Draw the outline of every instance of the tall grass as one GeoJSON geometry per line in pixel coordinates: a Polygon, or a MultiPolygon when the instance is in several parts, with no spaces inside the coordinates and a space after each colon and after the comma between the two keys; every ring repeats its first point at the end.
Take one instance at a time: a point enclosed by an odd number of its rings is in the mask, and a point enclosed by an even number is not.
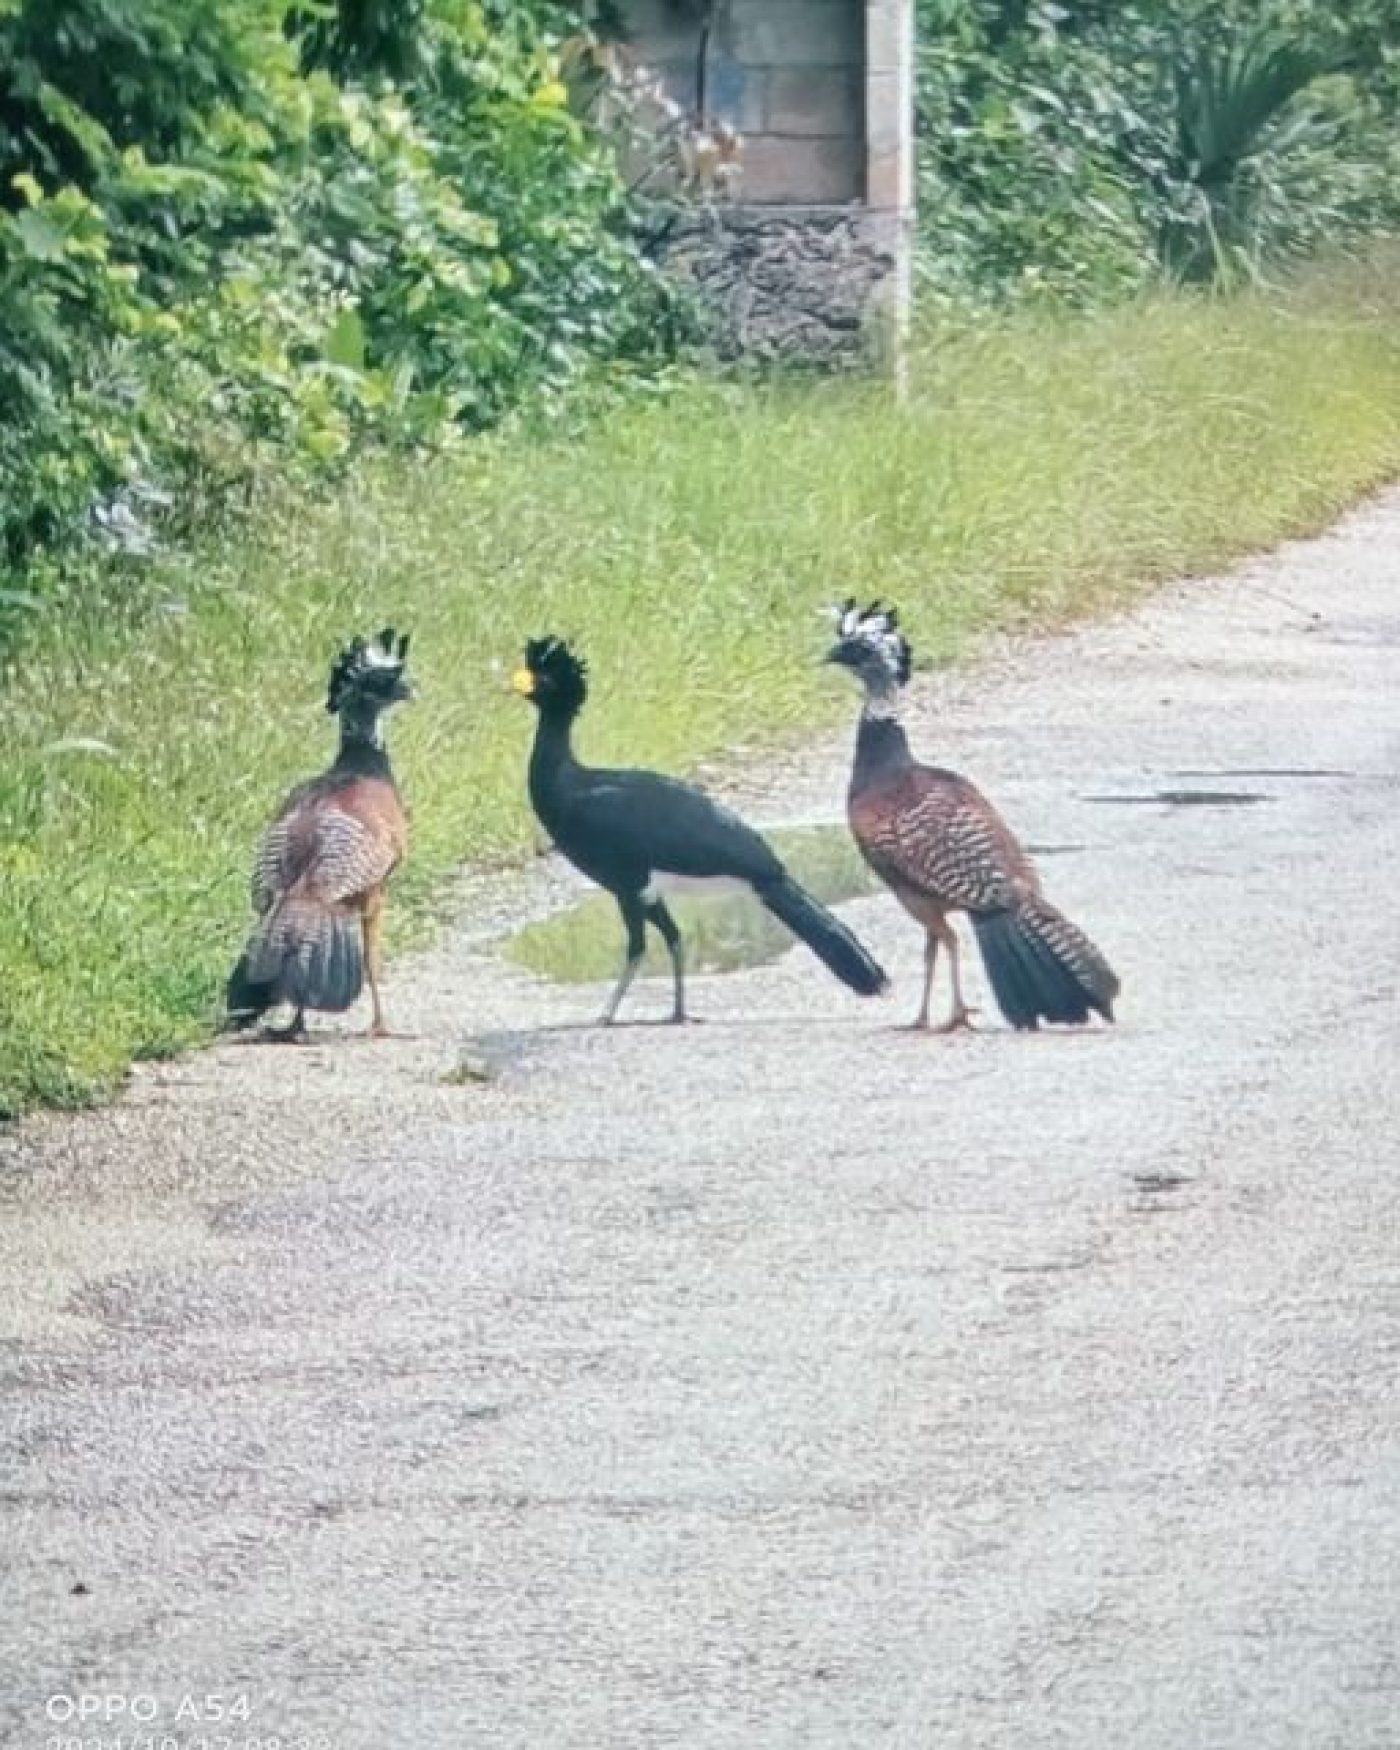
{"type": "Polygon", "coordinates": [[[978,629],[1051,624],[1325,522],[1357,495],[1400,470],[1400,297],[1379,270],[1330,275],[1278,298],[1164,298],[1093,319],[1026,319],[922,335],[905,403],[873,384],[845,381],[754,387],[700,385],[608,417],[583,433],[531,441],[501,436],[437,464],[374,461],[326,503],[270,500],[250,527],[163,562],[138,614],[75,601],[30,640],[0,699],[0,1108],[83,1101],[113,1087],[131,1058],[169,1052],[208,1032],[224,972],[246,926],[246,870],[256,833],[283,788],[326,758],[334,737],[320,706],[327,662],[348,633],[389,622],[412,629],[422,700],[392,721],[392,749],[414,813],[414,851],[390,925],[404,941],[457,861],[519,856],[532,840],[522,776],[531,716],[501,683],[525,636],[550,629],[578,638],[592,662],[595,697],[585,725],[589,754],[674,767],[789,733],[851,705],[813,665],[825,642],[816,609],[849,591],[893,597],[925,658],[947,662],[978,629]]]}

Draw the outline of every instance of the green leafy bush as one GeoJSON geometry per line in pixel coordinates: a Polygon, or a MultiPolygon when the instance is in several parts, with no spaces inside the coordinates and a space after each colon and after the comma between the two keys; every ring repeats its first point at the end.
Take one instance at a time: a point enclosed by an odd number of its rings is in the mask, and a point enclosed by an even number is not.
{"type": "Polygon", "coordinates": [[[921,238],[924,279],[943,295],[999,301],[1043,294],[1085,302],[1139,288],[1160,277],[1216,281],[1255,280],[1285,257],[1394,225],[1400,216],[1400,162],[1396,142],[1400,5],[1386,0],[1337,9],[1316,0],[1210,0],[918,0],[921,238]]]}
{"type": "Polygon", "coordinates": [[[191,522],[273,456],[278,472],[334,468],[365,437],[396,443],[438,440],[573,380],[597,358],[649,357],[665,339],[664,292],[630,237],[620,184],[608,154],[569,111],[547,22],[530,9],[469,0],[342,0],[336,9],[254,0],[0,0],[0,537],[12,570],[93,530],[139,549],[156,503],[191,522]]]}
{"type": "Polygon", "coordinates": [[[1006,299],[1047,292],[1085,302],[1141,284],[1151,271],[1151,240],[1141,218],[1132,174],[1120,151],[1124,141],[1148,134],[1151,124],[1136,112],[1121,68],[1097,46],[1062,41],[1057,8],[1019,8],[978,0],[919,0],[918,116],[920,135],[920,230],[924,279],[932,288],[955,297],[1006,299]]]}

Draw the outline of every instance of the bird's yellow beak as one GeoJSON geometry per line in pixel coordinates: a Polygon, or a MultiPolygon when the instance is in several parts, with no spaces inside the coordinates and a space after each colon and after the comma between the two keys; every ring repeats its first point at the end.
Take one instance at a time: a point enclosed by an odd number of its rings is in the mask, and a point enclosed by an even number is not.
{"type": "Polygon", "coordinates": [[[512,690],[521,696],[528,699],[534,696],[536,684],[535,677],[529,669],[521,668],[513,672],[510,682],[512,690]]]}

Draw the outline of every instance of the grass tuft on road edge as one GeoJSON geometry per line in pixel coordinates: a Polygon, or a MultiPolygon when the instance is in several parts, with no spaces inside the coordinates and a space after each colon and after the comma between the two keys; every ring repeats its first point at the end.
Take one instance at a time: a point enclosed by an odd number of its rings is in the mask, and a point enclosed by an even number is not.
{"type": "Polygon", "coordinates": [[[762,387],[703,384],[611,416],[585,433],[536,440],[500,435],[437,463],[372,461],[337,496],[317,504],[270,497],[249,526],[162,562],[137,614],[72,604],[31,639],[0,697],[0,1111],[86,1102],[113,1089],[132,1059],[167,1054],[208,1034],[224,975],[247,926],[246,875],[253,841],[281,791],[329,757],[334,729],[321,710],[325,669],[344,636],[389,622],[412,629],[422,700],[393,719],[392,750],[414,814],[414,851],[390,916],[392,940],[420,935],[444,876],[459,861],[520,857],[534,839],[522,782],[532,716],[502,686],[524,638],[548,629],[578,638],[590,658],[595,686],[584,737],[588,755],[682,769],[853,711],[853,700],[813,665],[827,633],[817,609],[850,591],[895,599],[924,659],[946,663],[980,630],[1048,625],[1126,601],[1152,584],[1315,529],[1400,467],[1400,301],[1386,264],[1314,275],[1286,296],[1162,297],[1105,316],[1013,319],[921,335],[905,405],[865,381],[825,381],[762,387]]]}

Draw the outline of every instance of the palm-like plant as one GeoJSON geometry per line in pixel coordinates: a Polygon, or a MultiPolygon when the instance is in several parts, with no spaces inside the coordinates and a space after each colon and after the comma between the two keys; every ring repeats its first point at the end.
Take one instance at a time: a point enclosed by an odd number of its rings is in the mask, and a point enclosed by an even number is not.
{"type": "Polygon", "coordinates": [[[1317,80],[1339,69],[1334,56],[1266,29],[1179,55],[1171,70],[1175,101],[1175,140],[1167,168],[1169,210],[1158,235],[1161,258],[1168,270],[1187,281],[1217,281],[1256,276],[1276,223],[1289,208],[1289,170],[1309,149],[1334,140],[1339,123],[1302,99],[1317,80]]]}

